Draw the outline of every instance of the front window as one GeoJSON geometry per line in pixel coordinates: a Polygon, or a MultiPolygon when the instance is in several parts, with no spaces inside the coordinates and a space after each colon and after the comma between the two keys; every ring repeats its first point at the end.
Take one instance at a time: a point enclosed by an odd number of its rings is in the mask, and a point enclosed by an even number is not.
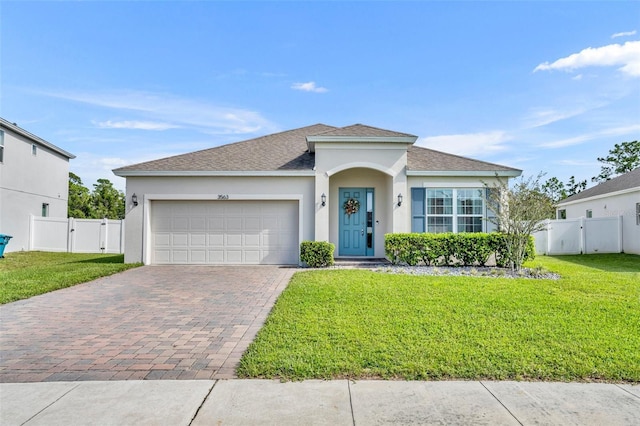
{"type": "Polygon", "coordinates": [[[457,216],[458,232],[482,232],[483,205],[482,190],[478,189],[459,189],[457,192],[457,216]]]}
{"type": "Polygon", "coordinates": [[[427,204],[426,209],[427,223],[426,232],[433,233],[453,232],[453,189],[427,189],[427,204]]]}
{"type": "Polygon", "coordinates": [[[444,233],[449,232],[484,232],[485,205],[483,197],[483,190],[478,188],[468,189],[442,188],[411,188],[412,204],[411,210],[412,218],[412,232],[444,233]]]}

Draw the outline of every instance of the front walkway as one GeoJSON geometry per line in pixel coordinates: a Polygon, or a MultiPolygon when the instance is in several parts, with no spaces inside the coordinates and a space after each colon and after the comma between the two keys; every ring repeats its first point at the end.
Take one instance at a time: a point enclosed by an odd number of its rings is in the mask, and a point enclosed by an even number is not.
{"type": "Polygon", "coordinates": [[[295,269],[264,266],[209,267],[205,266],[145,266],[69,288],[0,306],[0,382],[17,382],[176,379],[209,379],[232,378],[239,359],[263,324],[277,297],[286,286],[295,269]]]}

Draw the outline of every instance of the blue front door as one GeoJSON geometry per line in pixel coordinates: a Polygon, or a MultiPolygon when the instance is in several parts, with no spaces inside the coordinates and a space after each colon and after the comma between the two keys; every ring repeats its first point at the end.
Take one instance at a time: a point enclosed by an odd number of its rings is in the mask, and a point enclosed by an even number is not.
{"type": "Polygon", "coordinates": [[[339,193],[339,216],[340,220],[339,231],[339,256],[369,256],[373,255],[373,189],[361,188],[340,188],[339,193]]]}

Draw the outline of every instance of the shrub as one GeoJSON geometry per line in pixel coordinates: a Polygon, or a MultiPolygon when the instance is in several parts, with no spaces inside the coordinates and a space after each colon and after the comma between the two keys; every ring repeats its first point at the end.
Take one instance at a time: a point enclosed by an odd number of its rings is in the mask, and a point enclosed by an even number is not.
{"type": "MultiPolygon", "coordinates": [[[[456,234],[452,233],[431,234],[425,233],[385,234],[385,252],[388,259],[395,264],[406,264],[412,266],[420,264],[440,266],[485,266],[493,253],[497,266],[504,267],[512,265],[513,261],[508,249],[508,235],[499,233],[460,233],[456,234]]],[[[525,260],[533,259],[535,255],[534,237],[530,237],[527,246],[525,260]]]]}
{"type": "Polygon", "coordinates": [[[334,264],[334,251],[335,247],[332,243],[321,241],[303,241],[300,246],[300,258],[302,262],[306,263],[307,266],[315,268],[318,267],[326,267],[334,264]]]}

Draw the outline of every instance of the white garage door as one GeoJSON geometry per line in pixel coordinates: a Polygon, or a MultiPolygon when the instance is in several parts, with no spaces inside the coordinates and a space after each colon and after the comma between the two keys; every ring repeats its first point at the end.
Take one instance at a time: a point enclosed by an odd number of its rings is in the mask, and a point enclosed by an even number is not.
{"type": "Polygon", "coordinates": [[[152,263],[157,264],[298,264],[298,201],[223,201],[152,201],[151,206],[151,229],[152,263]]]}

